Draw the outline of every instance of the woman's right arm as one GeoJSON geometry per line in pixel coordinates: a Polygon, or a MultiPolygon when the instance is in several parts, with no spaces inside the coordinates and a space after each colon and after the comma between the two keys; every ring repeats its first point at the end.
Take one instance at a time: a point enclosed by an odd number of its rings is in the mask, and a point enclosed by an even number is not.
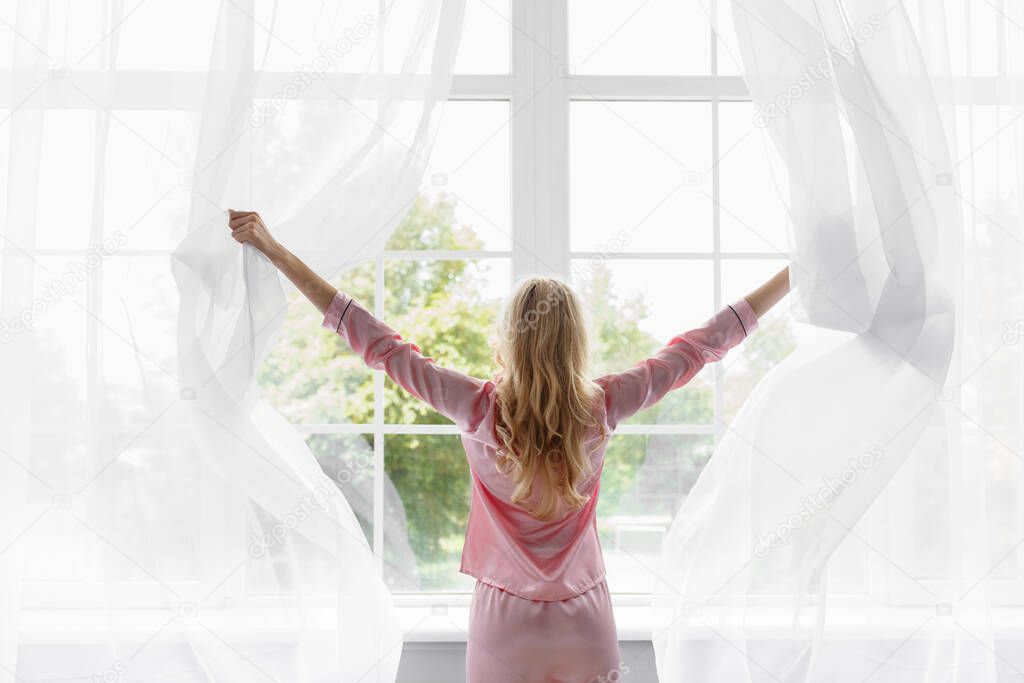
{"type": "Polygon", "coordinates": [[[369,367],[386,372],[398,385],[454,422],[463,431],[472,432],[485,415],[493,384],[436,364],[433,358],[422,355],[420,349],[374,316],[348,295],[339,291],[273,238],[258,213],[230,211],[230,224],[235,239],[242,243],[249,243],[264,253],[272,262],[324,316],[322,326],[342,336],[369,367]]]}

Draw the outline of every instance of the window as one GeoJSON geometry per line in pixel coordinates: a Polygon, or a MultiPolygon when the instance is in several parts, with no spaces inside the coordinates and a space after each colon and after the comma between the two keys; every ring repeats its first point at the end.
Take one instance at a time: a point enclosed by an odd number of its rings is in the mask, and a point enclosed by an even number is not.
{"type": "MultiPolygon", "coordinates": [[[[336,283],[439,361],[482,377],[493,371],[488,339],[500,301],[515,278],[533,271],[567,276],[580,288],[590,312],[595,374],[627,368],[783,266],[788,219],[770,170],[772,163],[734,60],[723,48],[697,0],[612,2],[589,0],[468,0],[457,72],[419,200],[377,260],[347,272],[336,283]]],[[[124,27],[117,71],[99,70],[99,54],[90,50],[109,28],[83,5],[67,44],[76,70],[95,72],[96,89],[87,92],[44,86],[38,98],[79,103],[78,109],[47,112],[42,182],[69,188],[63,202],[38,205],[37,231],[30,242],[11,224],[0,247],[3,286],[32,281],[36,296],[50,279],[73,272],[79,284],[37,326],[49,345],[35,349],[34,387],[62,382],[64,404],[32,400],[32,452],[43,454],[30,467],[55,484],[89,481],[90,495],[118,495],[103,483],[103,467],[122,467],[134,457],[179,457],[157,430],[133,441],[150,414],[142,408],[102,434],[88,433],[86,374],[101,372],[113,391],[173,397],[180,388],[158,366],[173,363],[175,320],[121,316],[118,311],[145,311],[144,299],[176,296],[166,258],[182,237],[190,189],[184,176],[197,127],[205,59],[196,61],[187,44],[152,45],[155,27],[187,17],[200,33],[214,30],[210,3],[150,1],[124,27]],[[105,192],[121,194],[103,207],[104,223],[82,231],[80,217],[93,215],[92,188],[81,184],[95,170],[96,104],[89,93],[98,93],[119,123],[108,130],[105,192]],[[131,249],[119,249],[98,268],[79,268],[95,244],[121,231],[132,231],[131,249]],[[140,368],[123,340],[131,340],[153,363],[140,368]],[[99,455],[122,449],[127,457],[110,465],[99,455]],[[86,312],[86,299],[104,309],[102,321],[86,312]]],[[[260,382],[270,401],[302,431],[322,467],[346,494],[393,590],[406,596],[464,591],[472,583],[457,571],[468,506],[468,472],[455,427],[364,366],[337,338],[319,329],[320,317],[304,302],[294,304],[277,348],[260,369],[260,382]]],[[[598,521],[612,589],[618,598],[649,591],[656,554],[665,530],[750,390],[767,371],[794,348],[798,331],[775,311],[755,337],[662,402],[623,423],[609,446],[598,521]]],[[[999,495],[1020,505],[1021,348],[987,356],[988,349],[976,350],[979,364],[963,388],[964,401],[988,428],[968,424],[964,447],[984,453],[999,495]]],[[[983,266],[1016,241],[974,211],[965,222],[974,233],[968,274],[995,291],[1017,292],[1018,274],[983,266]]],[[[70,597],[53,598],[61,581],[88,582],[93,568],[69,561],[38,562],[28,545],[26,577],[38,587],[26,604],[75,604],[70,597]]],[[[852,538],[839,549],[865,570],[829,579],[853,596],[869,594],[872,576],[897,570],[852,538]]],[[[963,136],[987,141],[1014,121],[1015,112],[977,107],[963,117],[963,136]]],[[[190,581],[229,557],[212,541],[167,571],[171,581],[190,581]]],[[[982,300],[970,314],[992,331],[1012,325],[1018,343],[1022,322],[1005,320],[998,301],[982,300]]],[[[994,188],[1001,159],[997,145],[982,146],[967,162],[994,188]]],[[[994,558],[1013,552],[1024,522],[1024,513],[993,530],[994,558]]],[[[260,33],[253,49],[286,76],[296,59],[260,33]]],[[[153,526],[162,542],[181,543],[195,521],[163,518],[153,511],[153,526]]],[[[206,471],[184,460],[177,495],[187,497],[214,482],[206,471]]],[[[82,557],[78,544],[96,542],[67,520],[48,517],[44,524],[66,524],[68,558],[82,557]]],[[[233,592],[259,595],[262,579],[255,571],[231,577],[233,592]]],[[[1020,552],[997,569],[1020,596],[1020,552]]],[[[296,182],[279,169],[255,168],[254,182],[296,182]]],[[[905,500],[889,513],[897,523],[906,509],[927,515],[928,502],[905,500]]],[[[226,520],[221,533],[244,537],[250,520],[226,520]]],[[[138,491],[167,491],[168,482],[141,477],[138,491]]],[[[17,101],[0,90],[0,126],[17,101]]],[[[302,99],[288,106],[329,108],[338,104],[302,99]]],[[[1012,188],[999,188],[982,208],[989,211],[1012,188]]],[[[147,580],[137,568],[125,564],[124,580],[147,580]]],[[[864,523],[866,536],[889,520],[872,518],[864,523]]],[[[259,95],[269,99],[280,87],[268,79],[259,95]]],[[[142,550],[151,539],[118,539],[142,550]]],[[[256,2],[261,19],[273,3],[256,2]]]]}
{"type": "MultiPolygon", "coordinates": [[[[627,368],[784,265],[785,215],[768,173],[763,145],[739,78],[717,74],[711,27],[698,3],[541,3],[481,1],[468,3],[466,36],[457,63],[472,66],[475,73],[457,75],[418,202],[377,262],[345,274],[339,284],[438,361],[485,378],[495,370],[488,341],[500,302],[516,277],[533,271],[569,277],[584,295],[592,322],[595,374],[627,368]],[[663,26],[687,25],[685,40],[663,26]]],[[[353,503],[389,587],[413,601],[420,592],[463,592],[473,581],[457,572],[469,502],[468,470],[456,428],[383,377],[366,370],[340,340],[318,332],[319,315],[301,300],[294,305],[285,336],[263,367],[260,381],[277,407],[302,428],[314,453],[353,503]]],[[[765,332],[656,406],[626,421],[608,447],[598,521],[612,590],[620,595],[650,591],[653,563],[665,531],[746,393],[768,368],[793,348],[792,332],[779,318],[764,323],[765,332]]]]}

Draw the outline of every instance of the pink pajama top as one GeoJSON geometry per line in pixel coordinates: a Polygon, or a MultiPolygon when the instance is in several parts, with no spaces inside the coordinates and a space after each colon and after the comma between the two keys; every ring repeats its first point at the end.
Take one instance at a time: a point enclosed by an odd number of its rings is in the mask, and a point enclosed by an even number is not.
{"type": "MultiPolygon", "coordinates": [[[[385,371],[395,382],[454,422],[459,429],[471,471],[472,496],[460,571],[518,596],[538,601],[558,601],[574,597],[601,583],[606,574],[596,526],[596,509],[605,448],[596,429],[591,437],[593,473],[577,488],[590,499],[580,510],[565,510],[552,520],[536,520],[520,505],[509,502],[515,485],[495,467],[500,442],[495,432],[495,382],[472,377],[439,365],[348,296],[339,291],[327,309],[322,325],[339,333],[371,368],[385,371]]],[[[672,338],[664,348],[626,371],[605,375],[595,380],[605,394],[599,416],[609,436],[619,422],[657,402],[668,392],[689,382],[707,362],[719,360],[757,327],[757,318],[747,301],[742,299],[718,312],[702,326],[672,338]]]]}

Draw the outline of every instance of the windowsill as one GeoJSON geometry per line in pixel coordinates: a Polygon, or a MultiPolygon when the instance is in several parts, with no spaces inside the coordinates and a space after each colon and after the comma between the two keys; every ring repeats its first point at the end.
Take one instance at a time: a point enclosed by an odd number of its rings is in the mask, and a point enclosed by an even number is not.
{"type": "MultiPolygon", "coordinates": [[[[901,641],[914,632],[926,635],[930,631],[943,631],[958,624],[970,632],[981,634],[989,627],[981,615],[957,617],[956,622],[950,615],[928,614],[923,608],[874,610],[866,613],[860,609],[846,610],[840,609],[830,611],[832,615],[825,635],[826,639],[858,640],[873,639],[901,641]]],[[[406,642],[428,643],[435,642],[465,642],[468,625],[468,608],[448,608],[447,613],[434,614],[431,609],[404,607],[399,611],[406,642]]],[[[615,605],[614,612],[620,642],[648,642],[652,636],[652,610],[651,606],[615,605]]],[[[793,633],[790,612],[785,609],[756,608],[748,612],[744,625],[745,632],[756,638],[784,638],[793,633]]],[[[1024,610],[1017,608],[993,608],[991,625],[998,639],[1024,640],[1024,610]]],[[[720,638],[722,632],[736,627],[714,613],[695,618],[682,625],[688,639],[701,640],[720,638]]]]}
{"type": "MultiPolygon", "coordinates": [[[[434,642],[465,642],[468,628],[469,607],[443,607],[440,614],[436,608],[402,607],[399,611],[405,642],[429,643],[434,642]]],[[[645,642],[651,640],[650,608],[638,606],[615,606],[614,611],[619,638],[621,642],[636,641],[645,642]]]]}
{"type": "MultiPolygon", "coordinates": [[[[193,615],[180,615],[168,622],[173,610],[119,610],[114,631],[130,639],[135,632],[140,641],[147,640],[159,626],[162,634],[190,629],[189,620],[196,620],[225,639],[236,641],[287,643],[294,630],[287,625],[295,618],[274,608],[231,609],[230,611],[203,609],[193,615]]],[[[953,617],[917,608],[862,609],[830,609],[830,620],[825,637],[840,639],[905,639],[909,634],[948,629],[954,624],[953,617]]],[[[106,609],[23,609],[20,614],[21,643],[105,642],[112,623],[106,609]]],[[[402,606],[398,610],[406,643],[453,643],[466,642],[469,607],[402,606]]],[[[782,608],[753,608],[745,615],[744,628],[752,637],[784,637],[791,632],[790,611],[782,608]]],[[[614,610],[621,642],[645,642],[651,639],[651,607],[642,605],[615,605],[614,610]]],[[[997,639],[1024,640],[1024,609],[1017,607],[993,608],[991,626],[997,639]]],[[[708,612],[684,625],[688,637],[695,640],[716,638],[731,625],[718,614],[708,612]]],[[[333,629],[337,623],[333,611],[322,607],[312,609],[303,626],[304,631],[333,629]]],[[[958,615],[955,623],[974,633],[982,634],[988,627],[982,615],[958,615]]]]}

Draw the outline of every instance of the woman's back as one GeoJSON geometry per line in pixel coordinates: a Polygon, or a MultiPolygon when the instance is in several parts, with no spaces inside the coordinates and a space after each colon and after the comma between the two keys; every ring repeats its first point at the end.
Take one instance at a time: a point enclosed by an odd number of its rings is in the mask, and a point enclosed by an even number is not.
{"type": "MultiPolygon", "coordinates": [[[[472,481],[472,495],[460,570],[488,584],[525,598],[548,601],[562,600],[581,594],[602,580],[606,574],[596,530],[596,510],[606,442],[600,429],[592,429],[586,441],[592,473],[580,482],[576,490],[588,499],[580,508],[563,502],[551,519],[540,519],[531,512],[539,503],[544,478],[537,473],[531,496],[520,502],[513,502],[516,485],[498,466],[500,442],[494,436],[492,427],[495,414],[493,409],[474,435],[463,435],[463,443],[469,463],[472,481]]],[[[604,422],[602,409],[598,417],[604,422]]]]}

